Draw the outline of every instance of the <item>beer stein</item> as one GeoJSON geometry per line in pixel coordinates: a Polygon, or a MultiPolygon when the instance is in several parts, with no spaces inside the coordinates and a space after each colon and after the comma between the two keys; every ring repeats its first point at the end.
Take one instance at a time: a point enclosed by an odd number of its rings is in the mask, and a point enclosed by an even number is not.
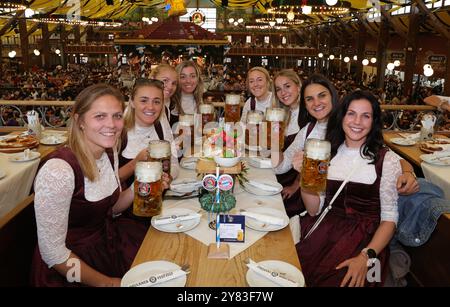
{"type": "Polygon", "coordinates": [[[202,127],[204,128],[207,123],[215,121],[214,120],[215,110],[213,105],[211,104],[200,104],[199,107],[199,113],[201,114],[202,122],[202,127]]]}
{"type": "Polygon", "coordinates": [[[248,111],[247,116],[247,124],[245,132],[245,144],[249,146],[249,150],[251,147],[252,149],[256,147],[257,148],[259,144],[259,133],[261,122],[262,122],[264,118],[264,114],[260,111],[248,111]]]}
{"type": "Polygon", "coordinates": [[[420,132],[419,141],[424,141],[431,140],[433,136],[434,131],[434,127],[436,120],[436,116],[432,114],[425,114],[422,118],[421,122],[422,126],[420,132]]]}
{"type": "Polygon", "coordinates": [[[163,140],[155,140],[149,142],[148,149],[148,153],[149,161],[161,162],[162,166],[162,171],[170,175],[171,169],[171,145],[169,141],[163,140]]]}
{"type": "Polygon", "coordinates": [[[41,137],[41,125],[39,119],[39,115],[37,111],[31,110],[33,111],[28,111],[26,115],[27,117],[28,126],[27,124],[29,134],[33,135],[38,139],[42,138],[41,137]]]}
{"type": "Polygon", "coordinates": [[[179,127],[181,131],[182,129],[183,139],[183,143],[189,147],[192,148],[194,147],[194,115],[190,114],[179,115],[179,127]]]}
{"type": "Polygon", "coordinates": [[[266,130],[267,140],[267,149],[278,149],[278,151],[282,151],[284,146],[284,142],[285,120],[286,113],[284,109],[280,108],[267,108],[266,111],[266,118],[267,126],[266,130]]]}
{"type": "Polygon", "coordinates": [[[317,139],[308,139],[306,142],[303,159],[300,186],[306,190],[316,192],[322,192],[326,190],[327,175],[330,156],[331,148],[330,142],[317,139]]]}
{"type": "Polygon", "coordinates": [[[234,94],[226,94],[225,103],[225,122],[233,122],[231,123],[239,122],[240,120],[241,107],[240,105],[241,99],[240,95],[234,94]]]}
{"type": "Polygon", "coordinates": [[[149,217],[161,214],[162,208],[162,184],[161,180],[162,174],[162,166],[161,162],[145,162],[141,161],[136,163],[135,171],[134,190],[133,213],[134,215],[144,217],[149,217]]]}

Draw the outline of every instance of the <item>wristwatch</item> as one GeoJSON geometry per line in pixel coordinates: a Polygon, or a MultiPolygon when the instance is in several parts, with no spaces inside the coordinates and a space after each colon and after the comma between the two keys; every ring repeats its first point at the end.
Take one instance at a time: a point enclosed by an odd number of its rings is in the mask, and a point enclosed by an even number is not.
{"type": "Polygon", "coordinates": [[[366,255],[369,260],[376,259],[377,257],[377,255],[374,249],[368,248],[364,248],[361,252],[366,255]]]}

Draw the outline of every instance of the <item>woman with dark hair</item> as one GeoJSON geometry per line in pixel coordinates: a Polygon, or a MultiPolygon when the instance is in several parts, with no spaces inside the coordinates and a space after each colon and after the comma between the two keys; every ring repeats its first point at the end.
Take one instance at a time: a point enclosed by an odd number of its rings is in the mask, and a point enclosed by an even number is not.
{"type": "Polygon", "coordinates": [[[398,217],[397,201],[398,197],[396,183],[402,172],[398,157],[383,146],[381,111],[377,100],[370,92],[356,91],[344,98],[341,105],[334,111],[329,120],[326,139],[330,141],[332,155],[328,171],[326,193],[313,192],[301,189],[302,197],[309,215],[301,219],[302,235],[312,232],[296,246],[308,286],[363,286],[375,281],[381,286],[386,274],[388,252],[386,247],[394,234],[398,217]],[[374,272],[373,280],[367,277],[369,263],[375,263],[374,272]],[[336,196],[338,196],[330,208],[330,200],[336,196]],[[321,217],[316,216],[322,211],[321,217]],[[341,185],[345,185],[341,191],[341,185]],[[318,221],[318,225],[312,226],[318,221]]]}

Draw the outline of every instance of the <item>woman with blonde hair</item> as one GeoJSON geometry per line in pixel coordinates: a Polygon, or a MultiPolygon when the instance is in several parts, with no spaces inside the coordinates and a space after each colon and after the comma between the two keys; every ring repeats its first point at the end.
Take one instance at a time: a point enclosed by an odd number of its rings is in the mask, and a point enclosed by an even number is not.
{"type": "Polygon", "coordinates": [[[137,79],[131,94],[131,101],[126,113],[125,120],[125,133],[122,139],[122,148],[120,154],[120,165],[119,176],[122,181],[126,180],[129,186],[134,180],[133,176],[135,167],[137,161],[147,160],[148,155],[147,148],[150,141],[157,140],[166,140],[171,142],[172,151],[171,166],[171,174],[165,174],[169,182],[178,175],[179,168],[171,127],[164,113],[164,96],[163,94],[164,86],[163,82],[155,79],[137,79]]]}
{"type": "MultiPolygon", "coordinates": [[[[300,99],[300,93],[302,84],[300,79],[296,72],[291,69],[286,69],[277,73],[274,78],[274,86],[277,99],[281,102],[280,107],[284,109],[287,115],[286,118],[286,124],[284,146],[281,150],[283,151],[288,148],[293,141],[300,130],[298,122],[300,99]]],[[[300,195],[299,183],[300,177],[299,172],[292,168],[276,175],[278,182],[282,184],[283,188],[282,192],[281,192],[286,210],[289,217],[302,212],[303,206],[300,195]]]]}
{"type": "Polygon", "coordinates": [[[196,114],[198,107],[202,102],[204,89],[203,82],[201,78],[201,70],[195,62],[191,61],[182,61],[176,68],[178,75],[178,83],[179,85],[177,89],[176,96],[174,94],[175,108],[171,113],[178,116],[185,114],[196,114]]]}
{"type": "Polygon", "coordinates": [[[152,70],[151,75],[150,74],[151,79],[156,79],[162,81],[164,84],[164,96],[165,114],[171,126],[176,122],[178,122],[178,117],[170,113],[175,107],[175,102],[171,100],[177,90],[178,80],[178,76],[177,72],[174,67],[168,64],[159,64],[156,68],[152,70]]]}
{"type": "Polygon", "coordinates": [[[247,118],[247,114],[250,110],[254,111],[255,110],[263,112],[265,114],[266,109],[277,106],[275,98],[271,91],[272,87],[272,84],[269,72],[265,68],[261,67],[253,67],[248,71],[247,78],[247,88],[252,95],[246,102],[243,108],[241,118],[241,122],[245,123],[247,118]]]}
{"type": "Polygon", "coordinates": [[[134,197],[132,189],[122,191],[117,172],[117,152],[124,123],[123,117],[124,101],[121,93],[107,84],[96,84],[83,90],[76,98],[69,128],[68,146],[60,148],[52,153],[42,162],[34,183],[35,197],[35,207],[38,241],[32,264],[32,283],[36,286],[78,286],[82,284],[90,286],[119,286],[121,278],[130,267],[132,262],[146,232],[145,228],[134,221],[112,217],[130,207],[134,197]],[[106,154],[110,150],[115,154],[106,154]]]}

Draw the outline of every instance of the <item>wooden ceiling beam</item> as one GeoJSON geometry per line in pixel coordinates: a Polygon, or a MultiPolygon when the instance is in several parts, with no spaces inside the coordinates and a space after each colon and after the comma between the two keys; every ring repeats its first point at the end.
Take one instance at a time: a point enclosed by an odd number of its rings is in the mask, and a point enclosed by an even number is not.
{"type": "Polygon", "coordinates": [[[371,35],[372,37],[377,39],[378,37],[377,33],[370,27],[367,21],[362,13],[356,13],[355,16],[359,21],[366,29],[367,33],[371,35]]]}
{"type": "Polygon", "coordinates": [[[351,38],[355,37],[354,36],[354,34],[350,26],[349,26],[339,18],[337,18],[338,23],[340,24],[343,29],[350,37],[351,38]]]}
{"type": "Polygon", "coordinates": [[[380,6],[380,11],[381,15],[385,18],[392,27],[396,33],[400,36],[406,41],[407,39],[407,33],[403,31],[402,30],[399,26],[395,19],[391,17],[391,15],[385,10],[384,6],[380,6]]]}
{"type": "Polygon", "coordinates": [[[0,30],[0,37],[4,35],[17,20],[23,16],[24,12],[24,10],[20,11],[18,11],[14,17],[9,19],[6,23],[0,30]]]}
{"type": "MultiPolygon", "coordinates": [[[[427,17],[429,17],[429,22],[435,27],[436,31],[437,31],[448,40],[450,40],[450,33],[446,28],[436,17],[426,6],[423,2],[422,0],[413,0],[413,2],[422,12],[426,14],[427,17]]],[[[414,6],[411,8],[414,9],[414,6]]]]}

